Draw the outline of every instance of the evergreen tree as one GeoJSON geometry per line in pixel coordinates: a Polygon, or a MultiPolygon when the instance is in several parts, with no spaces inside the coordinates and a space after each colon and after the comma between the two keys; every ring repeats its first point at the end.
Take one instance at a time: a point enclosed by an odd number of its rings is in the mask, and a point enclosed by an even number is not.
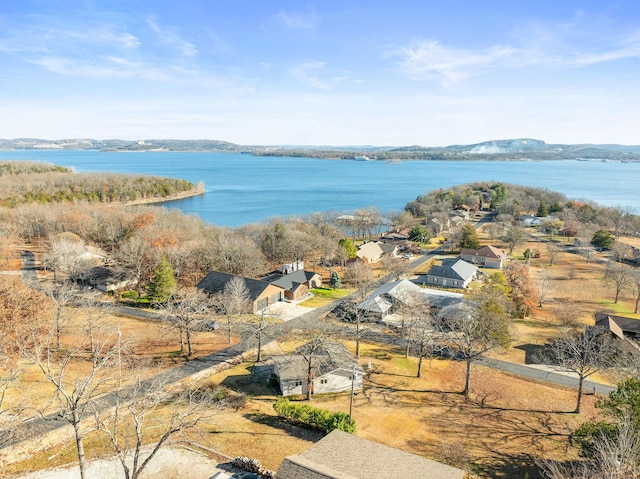
{"type": "Polygon", "coordinates": [[[609,250],[613,244],[614,238],[612,234],[605,230],[601,229],[595,232],[591,241],[591,244],[597,248],[604,250],[609,250]]]}
{"type": "Polygon", "coordinates": [[[546,202],[543,200],[541,200],[537,211],[537,216],[540,217],[544,217],[548,216],[549,212],[546,202]]]}
{"type": "Polygon", "coordinates": [[[423,225],[415,225],[412,229],[409,235],[409,240],[424,243],[429,242],[431,235],[431,233],[427,227],[423,225]]]}
{"type": "Polygon", "coordinates": [[[339,289],[342,287],[340,278],[336,271],[332,271],[330,275],[329,284],[329,286],[333,289],[339,289]]]}
{"type": "Polygon", "coordinates": [[[476,230],[473,224],[469,223],[465,223],[462,228],[462,233],[461,240],[459,244],[461,248],[475,249],[479,248],[479,244],[480,245],[476,230]]]}
{"type": "Polygon", "coordinates": [[[158,303],[165,302],[171,298],[175,292],[177,284],[172,267],[166,258],[163,256],[155,271],[151,282],[148,289],[148,297],[151,302],[158,303]]]}

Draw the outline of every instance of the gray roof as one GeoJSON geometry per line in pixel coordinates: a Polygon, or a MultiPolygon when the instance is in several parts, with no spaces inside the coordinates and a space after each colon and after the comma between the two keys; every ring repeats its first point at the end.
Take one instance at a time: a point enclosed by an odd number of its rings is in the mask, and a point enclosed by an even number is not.
{"type": "Polygon", "coordinates": [[[276,479],[389,479],[412,478],[439,479],[462,479],[465,472],[459,469],[353,435],[338,430],[334,430],[307,450],[299,454],[285,458],[276,474],[276,479]]]}
{"type": "Polygon", "coordinates": [[[422,292],[421,288],[410,281],[404,279],[386,283],[376,289],[357,305],[358,308],[367,311],[384,313],[392,306],[392,302],[384,297],[386,296],[393,300],[399,300],[405,295],[422,292]]]}
{"type": "Polygon", "coordinates": [[[311,271],[298,270],[288,274],[278,273],[274,273],[264,277],[261,280],[281,287],[286,290],[291,290],[298,286],[298,285],[306,283],[312,280],[315,276],[319,276],[319,274],[311,271]]]}
{"type": "Polygon", "coordinates": [[[429,276],[466,281],[474,277],[477,271],[477,267],[463,260],[454,258],[454,259],[444,259],[441,266],[433,266],[427,274],[429,276]]]}
{"type": "Polygon", "coordinates": [[[619,327],[623,332],[636,334],[640,334],[640,320],[634,318],[612,315],[605,313],[596,313],[595,318],[596,321],[595,325],[605,327],[612,330],[616,328],[611,328],[611,323],[613,323],[619,327]]]}
{"type": "MultiPolygon", "coordinates": [[[[339,369],[352,371],[355,367],[355,371],[363,375],[364,371],[357,361],[346,348],[342,344],[333,342],[327,342],[312,355],[312,367],[315,377],[319,377],[339,369]]],[[[308,343],[296,349],[296,354],[284,356],[277,356],[272,359],[278,368],[279,376],[281,380],[297,380],[306,378],[308,364],[302,353],[308,343]]]]}
{"type": "Polygon", "coordinates": [[[224,291],[225,285],[235,277],[237,277],[244,280],[246,286],[251,300],[254,301],[272,284],[265,281],[252,279],[244,277],[216,271],[212,271],[203,279],[198,283],[197,287],[209,293],[219,293],[224,291]]]}
{"type": "Polygon", "coordinates": [[[463,298],[463,294],[444,291],[427,288],[422,288],[409,280],[403,279],[383,284],[379,287],[357,305],[359,309],[371,312],[385,314],[393,305],[394,301],[402,302],[405,295],[419,294],[422,298],[426,299],[431,306],[438,308],[443,308],[447,306],[459,304],[463,298]]]}

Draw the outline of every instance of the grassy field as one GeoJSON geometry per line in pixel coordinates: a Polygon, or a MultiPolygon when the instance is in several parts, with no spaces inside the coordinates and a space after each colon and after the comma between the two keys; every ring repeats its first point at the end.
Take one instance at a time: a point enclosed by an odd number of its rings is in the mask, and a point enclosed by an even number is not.
{"type": "MultiPolygon", "coordinates": [[[[561,459],[575,457],[575,453],[568,445],[568,435],[574,427],[597,415],[594,396],[586,395],[581,415],[573,414],[575,391],[526,380],[482,367],[474,367],[470,399],[460,395],[464,379],[463,364],[453,361],[432,360],[424,366],[422,378],[415,378],[417,362],[388,346],[365,344],[360,363],[371,371],[366,378],[364,391],[354,398],[354,416],[358,425],[358,435],[437,460],[468,468],[482,477],[513,478],[539,478],[534,462],[537,457],[561,459]]],[[[623,292],[617,304],[613,304],[614,290],[604,280],[604,264],[593,258],[588,264],[583,257],[562,251],[551,261],[546,242],[533,238],[513,251],[511,257],[518,261],[527,248],[538,251],[540,256],[531,260],[531,273],[534,283],[548,278],[548,290],[542,304],[529,319],[514,320],[513,327],[516,339],[508,351],[493,354],[498,358],[518,363],[530,362],[530,352],[572,328],[559,319],[562,308],[569,304],[578,312],[575,321],[577,325],[593,324],[593,313],[606,310],[633,317],[634,299],[629,292],[623,292]]],[[[218,411],[199,433],[189,436],[193,441],[232,457],[243,455],[260,459],[264,466],[275,470],[285,456],[301,452],[320,437],[319,433],[291,426],[275,417],[272,406],[277,394],[268,385],[268,371],[246,363],[210,377],[208,381],[248,395],[249,401],[245,409],[218,411]]],[[[178,336],[154,322],[113,316],[107,319],[134,343],[135,356],[148,376],[186,361],[178,353],[178,336]]],[[[14,465],[7,469],[8,474],[67,463],[75,459],[73,445],[69,442],[33,455],[29,461],[14,465]]],[[[27,395],[41,407],[50,398],[51,388],[33,368],[26,368],[19,390],[11,390],[8,401],[15,404],[27,395]]],[[[197,358],[228,346],[224,331],[196,334],[194,346],[197,358]]],[[[333,411],[349,411],[349,393],[314,397],[313,404],[333,411]]],[[[316,307],[348,294],[350,290],[314,289],[314,298],[301,305],[316,307]]],[[[87,440],[88,456],[94,457],[108,453],[99,437],[93,433],[87,440]]],[[[502,246],[480,231],[481,243],[502,246]]],[[[83,365],[74,365],[79,374],[83,365]]],[[[73,336],[63,339],[72,343],[73,336]]]]}
{"type": "MultiPolygon", "coordinates": [[[[374,344],[364,344],[361,362],[370,372],[365,379],[363,391],[355,396],[353,408],[360,436],[411,452],[471,470],[483,477],[536,478],[535,457],[557,458],[572,457],[567,441],[569,432],[584,420],[595,414],[593,396],[585,396],[583,413],[578,416],[572,413],[575,397],[574,391],[524,380],[507,374],[480,367],[474,368],[469,400],[460,394],[464,379],[464,364],[453,361],[432,360],[425,365],[422,378],[416,378],[417,362],[414,358],[405,358],[402,352],[374,344]]],[[[268,371],[262,368],[254,368],[252,363],[244,363],[206,379],[210,384],[219,384],[234,391],[247,394],[250,400],[244,410],[220,410],[189,439],[231,457],[243,455],[260,459],[266,468],[276,469],[284,457],[303,451],[321,437],[319,433],[292,426],[276,418],[272,406],[277,394],[268,384],[268,371]]],[[[61,464],[74,460],[73,445],[69,443],[34,455],[30,460],[8,470],[14,471],[61,464]]],[[[333,411],[349,411],[349,393],[314,396],[313,405],[333,411]]],[[[95,434],[87,442],[90,457],[108,453],[95,434]]]]}
{"type": "Polygon", "coordinates": [[[298,305],[312,308],[316,308],[330,303],[336,300],[344,297],[354,291],[353,289],[342,289],[320,288],[316,288],[309,291],[313,294],[313,297],[300,303],[298,305]]]}

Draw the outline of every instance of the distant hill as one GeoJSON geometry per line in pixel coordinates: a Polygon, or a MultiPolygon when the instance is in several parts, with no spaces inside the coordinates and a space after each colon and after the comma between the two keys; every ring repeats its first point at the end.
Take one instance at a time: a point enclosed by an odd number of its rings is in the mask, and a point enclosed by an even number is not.
{"type": "Polygon", "coordinates": [[[244,147],[229,142],[214,140],[173,140],[169,139],[155,140],[127,140],[111,139],[107,140],[81,139],[50,140],[31,138],[21,138],[19,139],[0,139],[0,150],[31,149],[97,150],[104,151],[220,151],[235,152],[244,151],[244,147]]]}
{"type": "Polygon", "coordinates": [[[378,146],[255,146],[242,145],[216,140],[174,140],[166,139],[130,140],[108,139],[110,140],[78,139],[50,140],[30,138],[0,139],[0,150],[29,149],[45,149],[119,151],[191,151],[214,152],[240,152],[263,156],[286,156],[343,159],[352,159],[363,156],[376,160],[548,160],[575,159],[633,161],[640,161],[640,145],[633,146],[612,144],[548,144],[541,140],[527,138],[495,140],[469,145],[453,145],[445,147],[427,147],[416,145],[400,147],[378,146]]]}

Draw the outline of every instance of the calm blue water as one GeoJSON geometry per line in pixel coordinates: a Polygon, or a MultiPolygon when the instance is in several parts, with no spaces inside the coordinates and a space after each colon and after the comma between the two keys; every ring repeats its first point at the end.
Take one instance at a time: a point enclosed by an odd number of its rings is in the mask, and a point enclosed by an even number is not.
{"type": "Polygon", "coordinates": [[[0,151],[0,159],[37,160],[75,168],[79,172],[108,172],[137,173],[182,178],[196,183],[203,180],[207,189],[205,195],[167,203],[169,207],[196,214],[209,223],[232,227],[265,220],[271,217],[326,211],[344,211],[375,206],[383,212],[401,209],[418,195],[434,189],[478,181],[499,181],[545,188],[563,193],[572,200],[588,199],[607,206],[620,206],[640,212],[638,185],[640,178],[640,163],[566,161],[546,162],[481,162],[404,161],[399,164],[388,164],[383,162],[343,161],[281,157],[256,157],[244,154],[169,152],[136,152],[108,153],[93,151],[24,150],[20,151],[0,151]]]}

